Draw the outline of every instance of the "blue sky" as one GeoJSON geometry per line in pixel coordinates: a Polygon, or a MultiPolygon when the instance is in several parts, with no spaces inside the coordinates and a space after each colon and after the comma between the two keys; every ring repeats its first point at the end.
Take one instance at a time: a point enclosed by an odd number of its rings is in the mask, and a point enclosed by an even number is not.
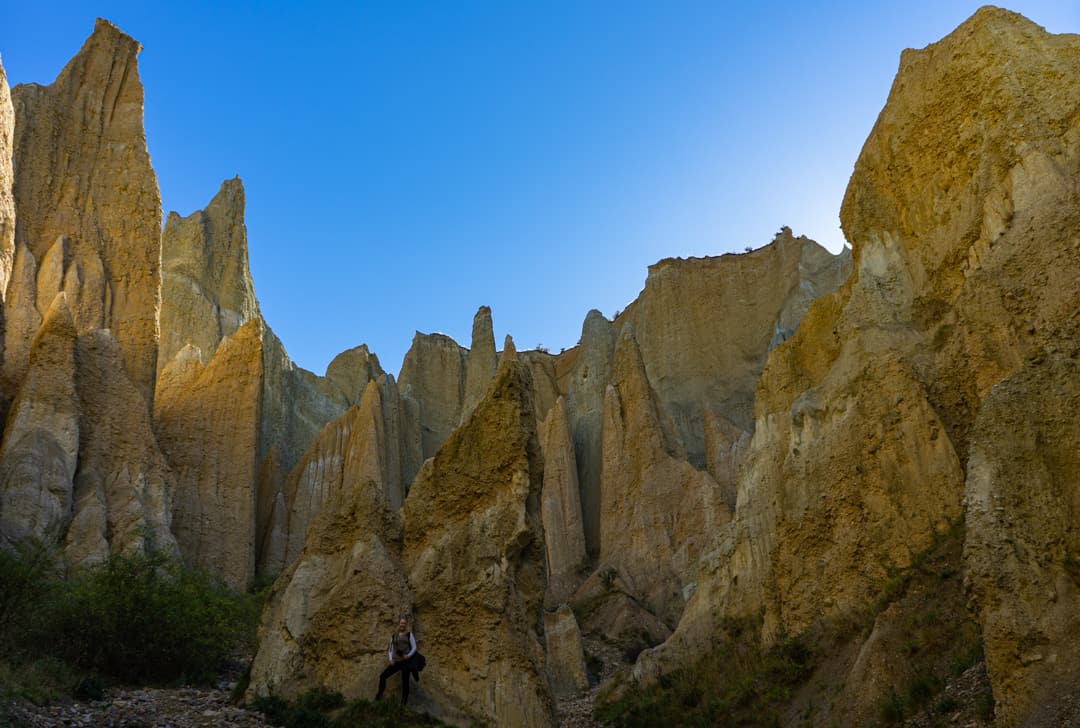
{"type": "MultiPolygon", "coordinates": [[[[321,373],[336,352],[366,342],[395,374],[415,330],[446,332],[467,347],[473,314],[479,305],[492,306],[497,339],[510,332],[519,348],[573,346],[590,307],[610,316],[639,294],[648,265],[664,257],[717,255],[766,244],[783,224],[837,251],[843,244],[837,213],[854,161],[888,93],[902,49],[933,43],[969,16],[980,3],[949,0],[890,2],[492,2],[280,3],[0,2],[0,52],[11,83],[50,82],[91,31],[96,15],[108,18],[141,42],[148,142],[166,209],[186,214],[205,205],[224,179],[239,174],[245,182],[251,267],[262,311],[298,364],[321,373]]],[[[1009,5],[1054,32],[1080,32],[1080,3],[1032,1],[1009,5]]]]}

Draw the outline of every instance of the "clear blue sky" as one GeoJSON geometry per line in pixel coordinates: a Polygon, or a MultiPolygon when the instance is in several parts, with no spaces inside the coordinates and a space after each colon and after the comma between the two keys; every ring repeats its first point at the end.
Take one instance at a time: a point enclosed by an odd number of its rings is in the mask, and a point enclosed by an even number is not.
{"type": "MultiPolygon", "coordinates": [[[[783,224],[839,251],[838,209],[854,161],[885,99],[903,47],[922,47],[948,33],[979,6],[962,0],[910,0],[903,2],[543,2],[229,3],[87,2],[0,0],[0,51],[11,82],[50,82],[91,31],[96,15],[108,18],[141,42],[148,142],[166,209],[186,214],[205,205],[223,179],[239,174],[245,181],[251,268],[264,315],[299,364],[321,373],[335,352],[366,342],[394,374],[415,331],[442,331],[468,347],[472,316],[479,305],[492,305],[497,339],[511,332],[519,348],[573,346],[590,307],[611,315],[638,295],[650,264],[663,257],[714,255],[764,245],[783,224]]],[[[1080,32],[1080,3],[1018,1],[1009,6],[1055,32],[1080,32]]]]}

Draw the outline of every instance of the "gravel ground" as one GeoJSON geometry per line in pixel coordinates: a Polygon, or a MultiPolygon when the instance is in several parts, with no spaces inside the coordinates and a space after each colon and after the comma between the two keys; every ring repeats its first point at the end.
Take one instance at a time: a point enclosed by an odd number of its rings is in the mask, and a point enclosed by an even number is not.
{"type": "Polygon", "coordinates": [[[223,685],[215,689],[200,688],[113,690],[107,691],[102,701],[76,702],[39,707],[28,703],[16,704],[10,708],[10,718],[15,725],[30,728],[80,728],[84,727],[121,728],[208,728],[222,726],[232,726],[246,728],[271,728],[262,715],[230,704],[231,686],[223,685]]]}
{"type": "Polygon", "coordinates": [[[586,655],[599,659],[603,665],[596,684],[590,686],[589,690],[574,696],[560,698],[557,703],[557,714],[560,728],[598,728],[602,725],[592,718],[597,693],[601,685],[617,673],[629,668],[629,664],[620,650],[600,640],[584,635],[583,640],[586,655]]]}

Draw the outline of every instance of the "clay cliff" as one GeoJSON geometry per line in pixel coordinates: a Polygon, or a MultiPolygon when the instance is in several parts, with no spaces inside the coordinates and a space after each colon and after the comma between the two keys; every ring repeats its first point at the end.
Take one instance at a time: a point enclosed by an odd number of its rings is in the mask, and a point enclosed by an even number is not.
{"type": "Polygon", "coordinates": [[[1075,586],[1067,576],[1072,528],[1051,516],[1076,496],[1069,456],[1055,446],[1070,437],[1058,397],[1068,401],[1074,386],[1067,361],[1075,351],[1080,255],[1076,241],[1080,159],[1080,86],[1076,82],[1080,50],[1076,36],[1053,36],[1015,13],[985,7],[946,38],[920,51],[905,51],[890,96],[858,159],[840,214],[853,248],[855,273],[839,291],[815,302],[792,338],[773,351],[756,389],[754,434],[739,475],[735,519],[715,540],[682,623],[668,643],[640,658],[634,675],[647,682],[668,668],[688,646],[716,631],[719,619],[763,613],[762,641],[804,632],[815,623],[873,607],[894,575],[907,569],[955,524],[964,524],[964,564],[971,588],[972,607],[982,627],[989,675],[1002,725],[1041,725],[1054,707],[1050,686],[1077,685],[1071,662],[1075,586]],[[1051,390],[1055,403],[1040,399],[1035,382],[1051,390]]]}
{"type": "Polygon", "coordinates": [[[57,290],[67,284],[79,295],[68,295],[72,314],[78,329],[110,328],[118,341],[127,374],[149,404],[153,394],[159,332],[161,203],[156,178],[149,159],[143,127],[143,90],[135,60],[141,46],[108,22],[100,19],[83,47],[49,86],[19,85],[11,92],[15,114],[14,149],[15,244],[17,257],[22,257],[22,275],[9,283],[7,312],[12,333],[4,370],[10,380],[20,381],[27,365],[28,346],[57,290]]]}
{"type": "Polygon", "coordinates": [[[178,548],[170,530],[172,476],[152,432],[150,413],[158,338],[160,235],[160,201],[142,127],[142,88],[135,61],[140,46],[106,21],[98,21],[89,40],[50,86],[22,85],[8,95],[6,81],[0,83],[0,275],[5,280],[4,439],[0,446],[0,533],[7,544],[30,536],[61,546],[68,566],[96,563],[114,552],[137,552],[152,548],[175,554],[178,548]]]}
{"type": "Polygon", "coordinates": [[[1041,725],[1063,720],[1061,696],[1076,693],[1080,608],[1077,428],[1080,327],[1080,39],[1053,35],[1009,11],[985,7],[939,43],[904,53],[887,102],[857,159],[840,217],[852,250],[835,256],[784,227],[767,246],[745,254],[661,261],[650,267],[642,292],[614,321],[590,310],[578,345],[557,355],[496,346],[490,308],[478,308],[468,349],[442,334],[416,334],[396,381],[363,344],[338,354],[321,377],[296,365],[260,313],[248,264],[243,183],[227,179],[203,211],[165,219],[146,149],[136,42],[103,20],[52,85],[8,88],[0,70],[0,283],[4,283],[0,461],[0,549],[34,538],[56,545],[72,569],[121,553],[162,550],[219,575],[238,589],[275,576],[252,672],[252,691],[292,695],[315,685],[370,696],[395,616],[409,612],[430,662],[415,703],[451,722],[531,726],[554,725],[556,696],[571,696],[589,683],[583,652],[599,642],[637,658],[634,669],[605,688],[611,696],[669,683],[666,674],[722,652],[735,624],[750,625],[759,650],[801,639],[815,644],[819,662],[782,713],[782,724],[866,724],[890,693],[889,670],[915,674],[902,625],[921,617],[938,578],[938,621],[972,627],[1001,725],[1041,725]]]}
{"type": "Polygon", "coordinates": [[[546,578],[540,507],[543,462],[536,436],[529,369],[512,357],[505,357],[484,398],[418,475],[400,511],[392,505],[382,471],[369,469],[372,459],[365,450],[377,444],[380,426],[372,383],[364,397],[373,411],[365,415],[363,403],[331,428],[331,450],[341,462],[333,488],[309,530],[300,556],[275,585],[261,631],[261,644],[251,675],[252,691],[294,693],[305,687],[323,684],[351,696],[373,695],[385,658],[385,645],[398,614],[410,614],[430,664],[413,702],[448,720],[515,726],[546,726],[554,724],[541,619],[546,578]]]}

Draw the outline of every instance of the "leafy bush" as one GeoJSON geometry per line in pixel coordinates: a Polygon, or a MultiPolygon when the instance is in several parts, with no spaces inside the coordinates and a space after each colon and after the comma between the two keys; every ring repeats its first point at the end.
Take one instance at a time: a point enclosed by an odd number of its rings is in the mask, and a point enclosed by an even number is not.
{"type": "Polygon", "coordinates": [[[242,597],[203,572],[189,570],[161,555],[143,556],[115,556],[102,565],[72,579],[60,597],[51,605],[50,632],[56,636],[55,649],[72,663],[129,682],[210,681],[221,671],[237,648],[248,646],[257,616],[242,597]]]}
{"type": "Polygon", "coordinates": [[[40,702],[75,692],[87,696],[98,693],[110,682],[140,683],[199,682],[213,680],[239,650],[253,647],[261,597],[238,594],[205,573],[187,569],[164,555],[114,556],[105,563],[74,573],[65,581],[52,549],[32,543],[13,552],[0,552],[0,667],[0,699],[19,697],[40,702]],[[21,677],[33,669],[43,673],[33,679],[45,688],[38,689],[21,677]]]}

